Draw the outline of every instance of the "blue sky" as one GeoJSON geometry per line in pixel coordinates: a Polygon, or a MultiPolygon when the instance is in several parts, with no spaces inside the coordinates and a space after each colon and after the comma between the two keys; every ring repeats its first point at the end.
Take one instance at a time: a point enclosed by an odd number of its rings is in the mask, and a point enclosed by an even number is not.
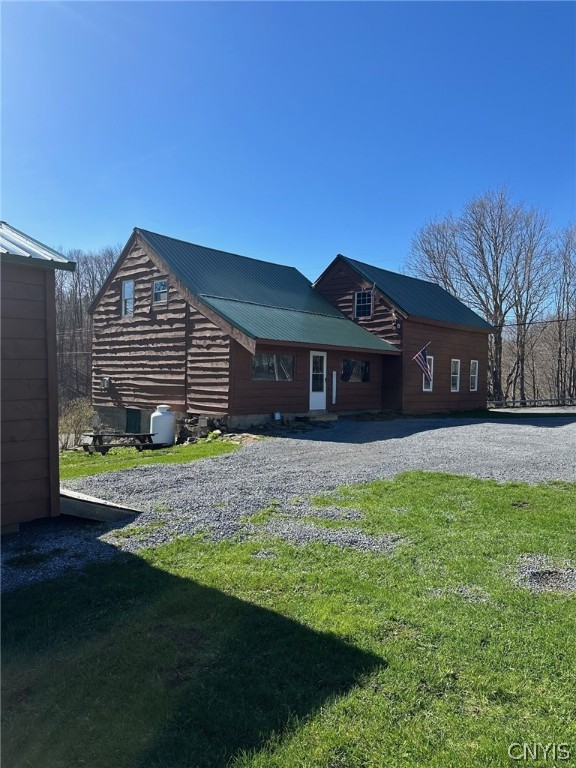
{"type": "Polygon", "coordinates": [[[548,211],[553,225],[560,228],[576,218],[576,4],[558,2],[2,2],[2,218],[53,247],[92,249],[127,241],[134,225],[237,253],[296,266],[313,280],[338,252],[394,270],[401,269],[416,230],[432,217],[458,211],[470,197],[506,184],[514,198],[548,211]]]}

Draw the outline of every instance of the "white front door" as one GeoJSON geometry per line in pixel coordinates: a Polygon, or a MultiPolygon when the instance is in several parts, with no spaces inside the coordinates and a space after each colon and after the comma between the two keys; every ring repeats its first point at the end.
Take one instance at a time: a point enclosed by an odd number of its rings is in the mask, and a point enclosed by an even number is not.
{"type": "Polygon", "coordinates": [[[312,351],[310,355],[310,410],[326,410],[326,376],[327,352],[316,352],[312,351]]]}

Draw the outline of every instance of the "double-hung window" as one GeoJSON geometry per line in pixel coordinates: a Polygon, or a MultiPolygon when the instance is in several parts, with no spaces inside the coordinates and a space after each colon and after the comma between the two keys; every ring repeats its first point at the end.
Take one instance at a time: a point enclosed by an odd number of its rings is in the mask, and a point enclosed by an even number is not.
{"type": "Polygon", "coordinates": [[[355,318],[367,317],[371,317],[372,313],[372,290],[368,291],[360,291],[355,293],[355,312],[354,314],[355,318]]]}
{"type": "Polygon", "coordinates": [[[460,359],[451,359],[451,392],[460,392],[460,359]]]}
{"type": "Polygon", "coordinates": [[[478,391],[478,360],[471,360],[470,365],[470,391],[474,392],[478,391]]]}
{"type": "Polygon", "coordinates": [[[122,280],[121,299],[121,312],[122,316],[132,316],[134,313],[134,280],[122,280]]]}
{"type": "Polygon", "coordinates": [[[168,282],[166,278],[161,280],[156,280],[153,282],[152,297],[153,304],[166,303],[168,298],[168,282]]]}
{"type": "Polygon", "coordinates": [[[425,392],[433,392],[434,362],[434,357],[427,354],[427,361],[430,373],[430,381],[427,380],[426,376],[422,373],[422,390],[425,392]]]}

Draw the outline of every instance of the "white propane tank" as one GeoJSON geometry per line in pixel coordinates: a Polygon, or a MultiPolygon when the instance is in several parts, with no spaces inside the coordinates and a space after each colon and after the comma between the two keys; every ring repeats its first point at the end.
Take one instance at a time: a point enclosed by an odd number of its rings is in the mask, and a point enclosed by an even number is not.
{"type": "Polygon", "coordinates": [[[170,410],[170,406],[165,404],[157,406],[150,419],[150,431],[153,435],[152,439],[153,443],[160,443],[169,445],[173,445],[175,441],[175,415],[170,410]]]}

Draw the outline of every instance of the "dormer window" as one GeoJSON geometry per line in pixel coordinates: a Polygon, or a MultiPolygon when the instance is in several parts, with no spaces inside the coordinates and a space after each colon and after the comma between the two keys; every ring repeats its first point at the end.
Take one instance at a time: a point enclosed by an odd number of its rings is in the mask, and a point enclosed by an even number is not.
{"type": "Polygon", "coordinates": [[[161,280],[157,280],[153,282],[152,299],[153,304],[166,303],[168,298],[168,282],[166,278],[161,280]]]}
{"type": "Polygon", "coordinates": [[[372,313],[372,290],[368,291],[360,291],[355,293],[355,318],[371,317],[372,313]]]}

